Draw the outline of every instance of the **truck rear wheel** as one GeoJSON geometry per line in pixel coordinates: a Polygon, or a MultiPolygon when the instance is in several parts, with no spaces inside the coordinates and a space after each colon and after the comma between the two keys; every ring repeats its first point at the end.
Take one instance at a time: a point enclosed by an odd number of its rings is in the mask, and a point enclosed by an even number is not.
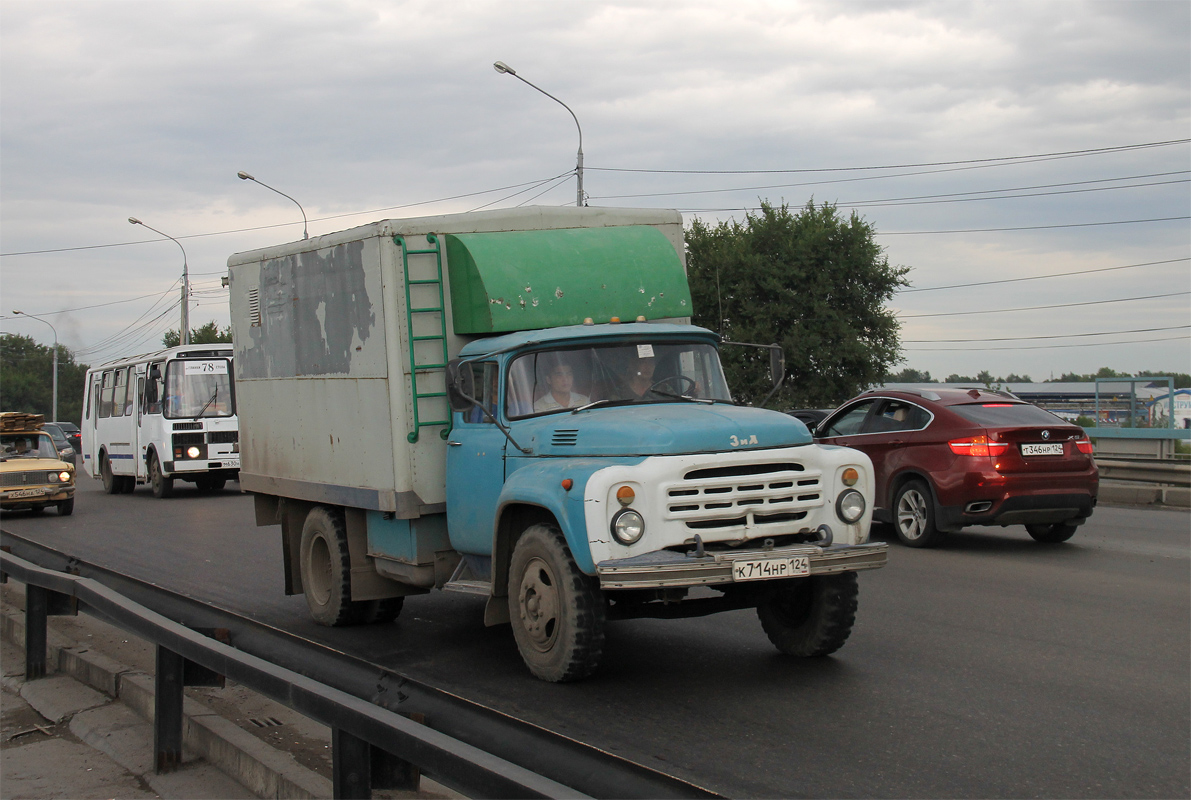
{"type": "Polygon", "coordinates": [[[361,601],[360,620],[361,624],[372,624],[391,623],[398,617],[403,607],[404,597],[394,597],[369,601],[361,601]]]}
{"type": "Polygon", "coordinates": [[[773,587],[758,606],[757,612],[764,630],[771,642],[784,654],[802,657],[815,657],[828,655],[843,646],[852,629],[857,608],[858,584],[855,571],[792,580],[773,587]]]}
{"type": "Polygon", "coordinates": [[[552,682],[572,681],[587,677],[597,669],[602,659],[604,642],[605,606],[603,595],[594,580],[580,571],[571,555],[561,532],[556,526],[541,524],[529,527],[519,539],[514,550],[509,571],[508,596],[510,618],[518,648],[526,665],[537,678],[552,682]]]}
{"type": "Polygon", "coordinates": [[[312,616],[317,623],[328,626],[345,626],[357,621],[363,608],[351,602],[350,563],[345,524],[342,513],[323,507],[316,507],[308,513],[303,527],[300,548],[300,567],[305,596],[312,616]]]}

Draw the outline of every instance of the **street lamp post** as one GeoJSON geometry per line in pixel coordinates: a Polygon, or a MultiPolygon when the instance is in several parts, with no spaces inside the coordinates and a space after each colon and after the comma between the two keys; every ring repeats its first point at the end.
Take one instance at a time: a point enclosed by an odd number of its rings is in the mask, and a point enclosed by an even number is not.
{"type": "Polygon", "coordinates": [[[13,314],[29,317],[42,322],[50,327],[53,332],[54,338],[54,344],[52,358],[52,367],[53,371],[52,382],[52,422],[57,422],[58,398],[58,341],[56,329],[52,324],[38,316],[17,310],[13,310],[13,314]]]}
{"type": "Polygon", "coordinates": [[[290,196],[271,186],[260,181],[250,174],[240,170],[236,175],[242,180],[250,180],[257,183],[262,186],[271,190],[280,195],[289,199],[298,206],[303,216],[304,228],[303,240],[308,240],[307,219],[304,210],[299,202],[290,196]]]}
{"type": "Polygon", "coordinates": [[[143,226],[175,242],[182,251],[184,260],[183,271],[181,317],[180,344],[185,346],[190,344],[189,310],[189,289],[187,256],[184,248],[178,240],[146,224],[134,217],[129,217],[127,221],[131,224],[143,226]]]}
{"type": "Polygon", "coordinates": [[[501,61],[496,61],[493,65],[497,73],[509,74],[562,105],[571,115],[575,122],[579,133],[579,142],[576,171],[577,179],[577,199],[576,204],[579,208],[584,206],[583,171],[582,131],[577,118],[572,109],[556,97],[518,75],[516,71],[501,61]]]}

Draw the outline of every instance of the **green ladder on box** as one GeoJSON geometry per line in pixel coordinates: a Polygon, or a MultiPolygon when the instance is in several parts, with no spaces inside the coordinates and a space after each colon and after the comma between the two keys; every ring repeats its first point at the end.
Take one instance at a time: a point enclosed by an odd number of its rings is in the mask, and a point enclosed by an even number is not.
{"type": "Polygon", "coordinates": [[[445,370],[448,359],[445,308],[442,274],[442,257],[439,238],[434,234],[427,234],[425,238],[432,248],[410,250],[403,236],[394,236],[393,241],[402,248],[404,270],[408,336],[409,340],[414,429],[407,436],[407,440],[412,443],[418,441],[420,428],[430,426],[445,426],[440,435],[444,440],[449,436],[451,423],[450,416],[444,420],[423,421],[420,417],[420,400],[434,398],[446,398],[446,392],[430,392],[420,393],[418,387],[418,374],[433,370],[445,370]],[[410,280],[409,259],[410,255],[434,255],[436,262],[436,278],[410,280]],[[438,306],[414,307],[411,296],[411,287],[416,285],[436,286],[438,291],[438,306]],[[438,334],[414,336],[414,318],[415,314],[439,314],[438,334]],[[436,340],[441,346],[441,358],[436,363],[417,363],[416,343],[436,340]]]}

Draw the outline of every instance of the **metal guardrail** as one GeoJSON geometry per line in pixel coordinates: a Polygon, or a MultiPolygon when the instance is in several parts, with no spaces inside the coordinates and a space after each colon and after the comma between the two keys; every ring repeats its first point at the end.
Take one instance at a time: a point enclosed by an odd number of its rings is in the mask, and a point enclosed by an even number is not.
{"type": "Polygon", "coordinates": [[[160,771],[167,771],[180,760],[182,686],[211,685],[210,678],[223,675],[332,728],[333,787],[336,797],[371,797],[371,788],[411,788],[400,781],[420,769],[447,786],[474,797],[720,797],[705,789],[388,672],[286,633],[84,562],[5,532],[0,574],[9,574],[26,585],[26,679],[46,675],[46,617],[80,607],[155,644],[158,652],[155,727],[155,760],[160,771]],[[40,566],[8,551],[13,550],[66,572],[40,566]],[[139,595],[159,609],[155,611],[127,597],[139,595]],[[427,716],[425,725],[412,721],[413,716],[427,716]],[[399,712],[389,708],[396,700],[402,706],[399,712]],[[219,630],[221,642],[208,637],[219,630]]]}
{"type": "Polygon", "coordinates": [[[1096,463],[1102,479],[1118,480],[1180,486],[1191,486],[1191,462],[1174,462],[1166,460],[1143,459],[1097,458],[1096,463]]]}

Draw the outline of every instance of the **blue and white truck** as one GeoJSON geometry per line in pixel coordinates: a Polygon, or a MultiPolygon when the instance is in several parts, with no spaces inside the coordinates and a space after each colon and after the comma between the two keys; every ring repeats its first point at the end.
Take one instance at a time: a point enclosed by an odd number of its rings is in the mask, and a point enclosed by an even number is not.
{"type": "Polygon", "coordinates": [[[485,625],[511,624],[520,653],[533,674],[549,682],[583,679],[600,664],[608,621],[643,617],[676,618],[754,607],[772,644],[787,655],[820,657],[841,647],[851,631],[857,605],[857,572],[885,565],[887,545],[869,541],[874,476],[869,458],[856,450],[816,445],[802,423],[784,414],[735,404],[719,363],[719,335],[691,324],[681,216],[665,209],[532,208],[383,221],[316,238],[234,255],[228,261],[241,439],[241,489],[254,494],[257,525],[281,525],[287,594],[304,593],[314,620],[326,626],[392,621],[407,597],[437,588],[483,596],[485,625]]]}

